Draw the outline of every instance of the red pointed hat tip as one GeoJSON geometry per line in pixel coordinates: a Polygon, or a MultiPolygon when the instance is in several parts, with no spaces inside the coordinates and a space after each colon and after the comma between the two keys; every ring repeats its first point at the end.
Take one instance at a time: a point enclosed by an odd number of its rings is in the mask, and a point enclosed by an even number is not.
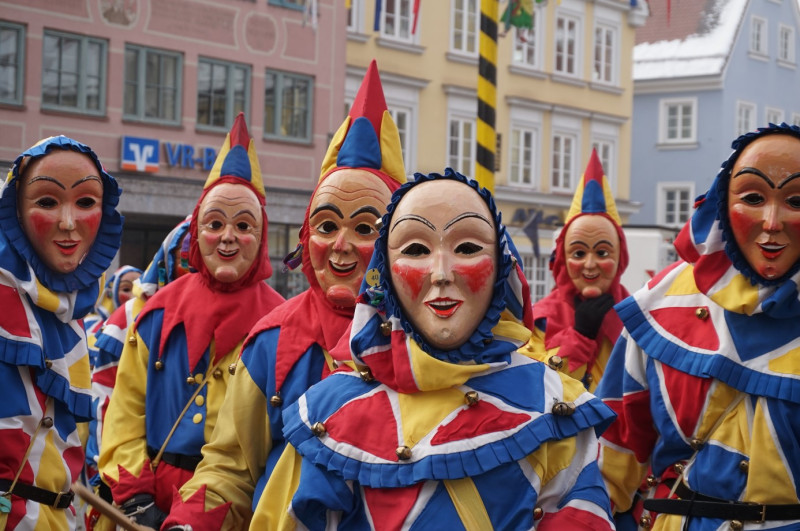
{"type": "Polygon", "coordinates": [[[587,167],[585,174],[585,181],[587,182],[591,180],[594,180],[602,183],[602,178],[604,174],[603,168],[595,149],[593,148],[587,167]]]}
{"type": "Polygon", "coordinates": [[[235,119],[230,132],[231,142],[230,140],[231,147],[238,145],[240,145],[247,149],[249,145],[250,137],[245,120],[243,112],[240,112],[235,119]]]}
{"type": "Polygon", "coordinates": [[[370,120],[379,137],[383,114],[387,109],[383,90],[376,62],[373,58],[370,64],[351,108],[349,115],[353,121],[357,118],[363,116],[370,120]]]}

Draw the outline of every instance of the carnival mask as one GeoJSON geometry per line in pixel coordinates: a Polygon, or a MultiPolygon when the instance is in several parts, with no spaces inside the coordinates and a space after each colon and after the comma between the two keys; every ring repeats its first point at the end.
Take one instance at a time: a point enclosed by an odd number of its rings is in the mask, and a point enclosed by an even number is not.
{"type": "Polygon", "coordinates": [[[612,221],[601,215],[584,214],[574,219],[566,230],[564,244],[567,273],[578,291],[584,298],[595,298],[608,291],[617,275],[620,253],[620,243],[619,236],[612,221]]]}

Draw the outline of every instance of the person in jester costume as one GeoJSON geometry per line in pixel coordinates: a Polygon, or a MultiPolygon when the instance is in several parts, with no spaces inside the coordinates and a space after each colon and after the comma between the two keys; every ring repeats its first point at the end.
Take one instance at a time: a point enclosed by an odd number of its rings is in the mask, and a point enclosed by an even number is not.
{"type": "Polygon", "coordinates": [[[346,332],[353,316],[356,298],[377,237],[376,223],[384,213],[392,192],[406,180],[398,131],[387,109],[376,63],[372,60],[349,113],[333,138],[323,162],[319,182],[312,195],[300,233],[300,245],[287,259],[288,266],[301,265],[310,287],[275,310],[255,326],[246,342],[221,413],[221,417],[209,443],[203,448],[203,459],[194,478],[184,486],[177,497],[164,527],[190,527],[194,530],[246,529],[264,484],[284,447],[281,412],[313,384],[325,377],[341,363],[348,361],[334,359],[334,348],[346,332]]]}
{"type": "Polygon", "coordinates": [[[71,484],[79,479],[84,463],[84,451],[78,425],[92,419],[89,352],[81,319],[91,312],[102,287],[101,278],[120,247],[123,218],[116,209],[121,192],[114,178],[105,171],[96,155],[87,145],[63,136],[46,138],[18,156],[0,190],[0,321],[0,384],[3,390],[0,417],[0,529],[75,529],[78,525],[71,484]]]}
{"type": "Polygon", "coordinates": [[[600,381],[612,349],[622,330],[622,324],[612,307],[630,294],[620,282],[629,260],[626,240],[607,179],[594,148],[586,169],[578,185],[563,228],[557,238],[551,266],[556,285],[552,292],[534,304],[533,311],[535,326],[531,339],[523,350],[527,354],[556,368],[583,382],[592,393],[600,381]]]}
{"type": "Polygon", "coordinates": [[[709,190],[696,201],[695,211],[674,242],[680,259],[615,308],[625,326],[596,393],[619,415],[601,439],[600,465],[616,510],[626,510],[632,495],[651,467],[652,498],[644,501],[645,514],[640,525],[657,530],[763,529],[800,530],[800,325],[800,294],[800,127],[784,124],[767,126],[741,136],[732,143],[733,153],[724,161],[709,190]]]}
{"type": "Polygon", "coordinates": [[[272,272],[268,254],[265,194],[258,158],[242,114],[238,114],[211,171],[190,222],[189,266],[195,270],[158,290],[145,305],[132,328],[121,355],[116,384],[106,413],[99,467],[117,505],[140,525],[158,528],[171,505],[173,490],[189,480],[200,458],[200,451],[214,428],[230,375],[227,367],[237,360],[245,337],[256,321],[285,300],[264,281],[272,272]]]}
{"type": "Polygon", "coordinates": [[[350,350],[357,370],[341,369],[310,389],[284,412],[284,434],[288,444],[270,477],[253,518],[251,529],[534,529],[613,529],[609,501],[597,464],[597,436],[613,418],[613,413],[574,379],[515,351],[529,339],[532,320],[528,286],[516,251],[489,192],[449,167],[444,174],[419,175],[392,195],[357,303],[350,338],[350,350]]]}

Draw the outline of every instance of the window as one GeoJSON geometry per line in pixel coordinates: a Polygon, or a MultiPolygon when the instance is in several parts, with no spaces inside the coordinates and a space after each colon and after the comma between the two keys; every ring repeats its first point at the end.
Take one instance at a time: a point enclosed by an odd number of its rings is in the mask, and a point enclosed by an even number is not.
{"type": "Polygon", "coordinates": [[[795,47],[794,28],[792,27],[781,24],[779,26],[778,57],[779,61],[783,61],[789,63],[795,63],[795,47]]]}
{"type": "Polygon", "coordinates": [[[754,16],[751,18],[750,33],[750,52],[759,55],[767,55],[767,22],[765,19],[754,16]]]}
{"type": "Polygon", "coordinates": [[[107,41],[86,36],[50,31],[45,31],[43,42],[42,87],[42,108],[73,111],[89,114],[102,115],[105,109],[106,88],[107,41]]]}
{"type": "Polygon", "coordinates": [[[792,116],[791,124],[796,126],[800,126],[800,113],[793,113],[792,116]]]}
{"type": "Polygon", "coordinates": [[[766,107],[765,112],[765,119],[766,123],[781,124],[784,120],[784,112],[780,109],[766,107]]]}
{"type": "Polygon", "coordinates": [[[23,105],[24,54],[25,32],[24,26],[0,21],[0,103],[19,105],[23,105]]]}
{"type": "Polygon", "coordinates": [[[267,70],[265,77],[265,105],[264,126],[266,138],[310,142],[312,134],[312,107],[313,79],[307,76],[271,70],[267,70]]]}
{"type": "Polygon", "coordinates": [[[571,191],[574,182],[575,160],[575,155],[577,148],[577,138],[575,134],[557,132],[553,135],[552,144],[552,176],[551,183],[553,190],[564,191],[571,191]]]}
{"type": "Polygon", "coordinates": [[[657,186],[657,222],[662,225],[675,227],[683,225],[690,217],[693,205],[694,185],[690,183],[670,183],[659,183],[657,186]]]}
{"type": "Polygon", "coordinates": [[[347,30],[356,33],[361,33],[362,29],[361,13],[362,11],[360,2],[362,0],[350,0],[347,10],[347,30]]]}
{"type": "Polygon", "coordinates": [[[169,52],[133,45],[126,45],[125,56],[125,72],[123,113],[125,118],[163,123],[176,124],[180,123],[181,84],[182,78],[182,57],[180,53],[169,52]]]}
{"type": "Polygon", "coordinates": [[[305,8],[305,0],[268,0],[268,4],[271,5],[279,6],[293,9],[302,10],[305,8]]]}
{"type": "Polygon", "coordinates": [[[400,139],[403,156],[404,165],[407,172],[413,169],[410,157],[412,150],[409,144],[411,131],[412,117],[412,109],[392,107],[394,108],[389,108],[389,112],[393,119],[397,127],[400,139]]]}
{"type": "Polygon", "coordinates": [[[449,121],[448,142],[448,166],[461,173],[467,175],[473,175],[475,166],[475,133],[476,125],[475,120],[456,117],[451,117],[449,121]]]}
{"type": "Polygon", "coordinates": [[[661,101],[660,118],[660,142],[665,144],[692,143],[696,141],[696,99],[692,98],[683,100],[676,100],[670,99],[661,101]]]}
{"type": "Polygon", "coordinates": [[[381,35],[393,39],[411,42],[412,38],[411,32],[412,16],[412,0],[381,0],[382,5],[381,16],[381,35]]]}
{"type": "Polygon", "coordinates": [[[579,19],[565,14],[559,14],[556,20],[555,68],[556,72],[573,76],[578,74],[577,56],[579,28],[579,19]]]}
{"type": "Polygon", "coordinates": [[[593,80],[610,84],[616,82],[615,67],[615,61],[617,53],[617,31],[614,27],[603,25],[599,25],[595,28],[594,45],[593,80]]]}
{"type": "Polygon", "coordinates": [[[756,116],[756,105],[748,102],[737,102],[737,124],[736,135],[737,137],[748,132],[755,130],[756,126],[755,122],[756,116]]]}
{"type": "Polygon", "coordinates": [[[535,185],[534,178],[534,165],[536,157],[535,151],[538,144],[538,131],[530,127],[512,127],[511,132],[509,170],[509,184],[531,186],[535,185]]]}
{"type": "Polygon", "coordinates": [[[535,302],[542,299],[552,290],[553,282],[553,278],[549,268],[549,254],[541,253],[538,258],[531,254],[521,253],[522,263],[524,273],[529,284],[531,295],[531,301],[535,302]]]}
{"type": "Polygon", "coordinates": [[[201,128],[227,131],[232,123],[235,116],[240,112],[247,112],[249,105],[250,67],[246,65],[216,60],[201,58],[198,63],[197,125],[201,128]]]}
{"type": "Polygon", "coordinates": [[[539,54],[539,46],[537,42],[537,38],[540,32],[537,27],[537,10],[532,11],[532,23],[530,28],[523,29],[516,27],[514,29],[514,43],[512,55],[512,62],[518,64],[535,68],[539,68],[540,63],[539,54]]]}
{"type": "Polygon", "coordinates": [[[453,20],[451,38],[451,50],[472,55],[478,55],[478,46],[477,44],[478,36],[479,5],[478,0],[454,0],[452,4],[452,18],[453,20]]]}
{"type": "Polygon", "coordinates": [[[615,168],[615,158],[616,149],[615,142],[610,139],[601,139],[597,138],[592,143],[592,147],[595,149],[603,169],[604,173],[608,180],[609,184],[613,181],[613,177],[616,173],[615,168]]]}

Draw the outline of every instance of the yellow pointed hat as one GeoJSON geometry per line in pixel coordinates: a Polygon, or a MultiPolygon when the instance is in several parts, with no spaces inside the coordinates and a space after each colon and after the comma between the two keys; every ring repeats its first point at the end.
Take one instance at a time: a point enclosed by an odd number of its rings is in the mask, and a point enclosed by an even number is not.
{"type": "Polygon", "coordinates": [[[375,59],[370,64],[348,115],[335,134],[329,145],[321,167],[320,180],[337,168],[369,168],[380,171],[401,184],[406,183],[406,176],[399,133],[395,123],[388,111],[375,59]]]}
{"type": "Polygon", "coordinates": [[[247,129],[244,114],[240,112],[235,119],[230,131],[227,135],[225,141],[218,154],[215,162],[204,186],[204,190],[208,189],[223,177],[232,177],[241,179],[250,184],[259,197],[259,199],[263,204],[265,197],[265,190],[254,142],[247,129]]]}
{"type": "Polygon", "coordinates": [[[565,220],[565,225],[569,223],[573,218],[580,214],[595,214],[606,213],[618,226],[622,225],[609,184],[595,149],[593,149],[585,171],[578,184],[569,210],[565,220]]]}

